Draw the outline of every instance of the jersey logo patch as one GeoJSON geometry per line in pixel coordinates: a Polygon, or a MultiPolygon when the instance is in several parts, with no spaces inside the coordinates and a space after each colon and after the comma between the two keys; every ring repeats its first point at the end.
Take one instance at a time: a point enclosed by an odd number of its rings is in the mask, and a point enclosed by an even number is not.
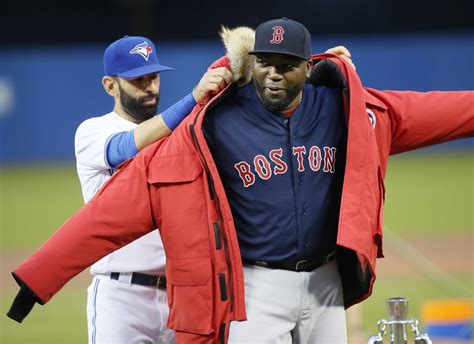
{"type": "Polygon", "coordinates": [[[132,54],[138,54],[144,58],[147,62],[150,55],[153,51],[153,49],[145,40],[144,42],[137,45],[132,49],[131,49],[129,53],[132,54]]]}
{"type": "Polygon", "coordinates": [[[273,31],[273,36],[271,41],[270,39],[270,43],[273,44],[280,44],[284,39],[283,35],[285,32],[283,27],[281,26],[274,26],[272,27],[273,31]]]}
{"type": "Polygon", "coordinates": [[[366,109],[366,110],[368,114],[369,120],[372,127],[373,128],[375,129],[376,123],[376,117],[373,111],[369,109],[366,109]]]}

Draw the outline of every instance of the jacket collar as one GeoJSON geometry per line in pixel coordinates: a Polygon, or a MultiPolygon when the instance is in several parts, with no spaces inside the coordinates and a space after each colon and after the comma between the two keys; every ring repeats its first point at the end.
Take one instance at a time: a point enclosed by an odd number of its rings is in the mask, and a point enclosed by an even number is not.
{"type": "Polygon", "coordinates": [[[363,92],[366,104],[370,104],[371,105],[379,108],[383,110],[387,110],[388,109],[386,105],[380,100],[368,92],[363,92]]]}

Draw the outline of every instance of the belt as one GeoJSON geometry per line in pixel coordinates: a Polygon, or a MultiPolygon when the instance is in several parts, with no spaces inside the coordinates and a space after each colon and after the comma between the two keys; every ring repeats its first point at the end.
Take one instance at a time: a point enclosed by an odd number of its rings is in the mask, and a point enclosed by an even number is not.
{"type": "Polygon", "coordinates": [[[312,271],[322,265],[327,263],[335,258],[335,252],[331,252],[331,253],[327,255],[317,259],[308,260],[290,261],[270,262],[255,260],[248,260],[244,259],[243,262],[245,264],[254,265],[271,269],[280,269],[298,272],[308,272],[312,271]]]}
{"type": "MultiPolygon", "coordinates": [[[[133,272],[131,278],[131,283],[143,286],[150,286],[155,287],[162,290],[166,290],[166,276],[156,276],[133,272]]],[[[112,272],[109,277],[114,280],[119,280],[120,274],[119,272],[112,272]]]]}

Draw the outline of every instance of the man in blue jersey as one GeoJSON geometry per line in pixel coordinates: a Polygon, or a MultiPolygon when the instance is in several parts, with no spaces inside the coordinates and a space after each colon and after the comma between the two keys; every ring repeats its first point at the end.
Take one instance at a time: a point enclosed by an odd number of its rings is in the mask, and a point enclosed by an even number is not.
{"type": "Polygon", "coordinates": [[[347,130],[341,90],[304,84],[310,69],[311,38],[307,29],[300,23],[284,18],[265,22],[257,27],[255,37],[253,83],[239,89],[227,100],[206,115],[204,126],[206,138],[223,182],[233,214],[244,264],[245,290],[247,321],[231,323],[229,343],[346,343],[345,319],[341,281],[335,259],[337,228],[345,163],[347,130]]]}

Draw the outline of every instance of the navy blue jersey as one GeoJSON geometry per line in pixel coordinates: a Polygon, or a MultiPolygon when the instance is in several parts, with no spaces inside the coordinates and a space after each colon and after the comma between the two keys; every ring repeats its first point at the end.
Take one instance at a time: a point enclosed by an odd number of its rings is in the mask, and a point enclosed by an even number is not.
{"type": "Polygon", "coordinates": [[[206,115],[203,127],[206,139],[214,158],[228,198],[233,215],[243,259],[269,261],[312,259],[330,253],[335,247],[346,152],[347,128],[341,90],[305,85],[302,102],[291,116],[269,112],[263,105],[257,95],[254,84],[250,84],[238,90],[206,115]]]}

